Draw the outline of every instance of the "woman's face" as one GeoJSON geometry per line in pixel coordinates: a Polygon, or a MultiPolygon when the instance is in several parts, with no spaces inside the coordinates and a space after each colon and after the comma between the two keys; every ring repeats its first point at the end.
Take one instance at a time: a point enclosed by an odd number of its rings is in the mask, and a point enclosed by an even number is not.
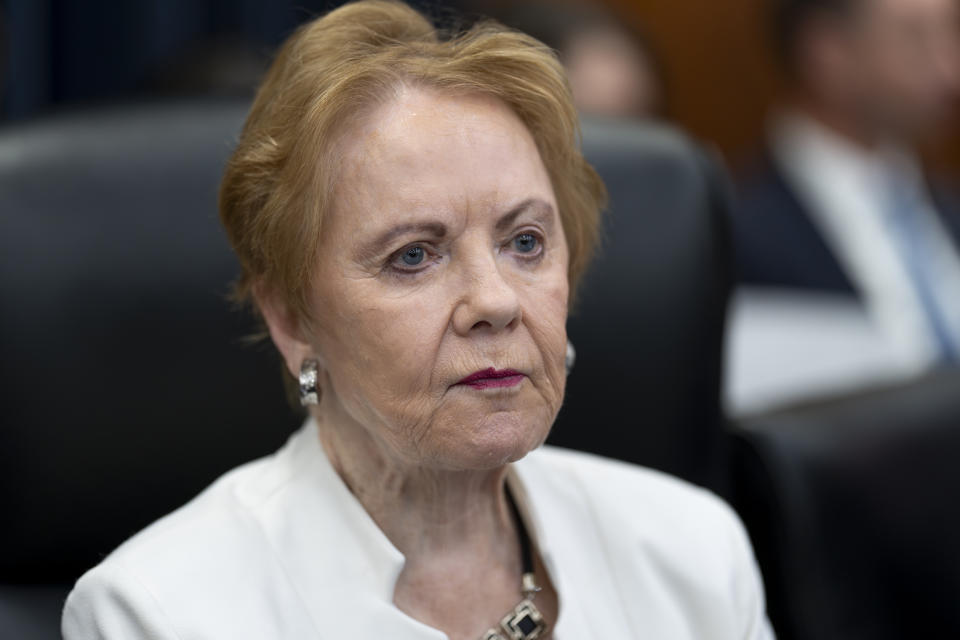
{"type": "Polygon", "coordinates": [[[408,464],[441,469],[486,469],[518,459],[543,442],[561,404],[565,382],[565,325],[568,297],[568,252],[551,183],[531,135],[513,112],[498,100],[484,96],[453,97],[408,87],[391,103],[378,109],[346,138],[334,208],[326,220],[315,267],[318,275],[310,303],[314,320],[302,338],[323,367],[322,412],[364,430],[391,455],[408,464]],[[476,373],[473,383],[460,382],[476,373]]]}

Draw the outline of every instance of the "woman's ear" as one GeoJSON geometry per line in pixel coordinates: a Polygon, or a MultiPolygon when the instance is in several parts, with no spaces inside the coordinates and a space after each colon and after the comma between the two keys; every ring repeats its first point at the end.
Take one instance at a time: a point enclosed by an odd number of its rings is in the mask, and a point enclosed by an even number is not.
{"type": "Polygon", "coordinates": [[[258,288],[254,291],[254,299],[265,321],[272,341],[283,358],[287,368],[295,380],[299,376],[301,365],[305,359],[316,357],[313,347],[306,339],[303,330],[303,324],[297,315],[281,297],[258,288]]]}

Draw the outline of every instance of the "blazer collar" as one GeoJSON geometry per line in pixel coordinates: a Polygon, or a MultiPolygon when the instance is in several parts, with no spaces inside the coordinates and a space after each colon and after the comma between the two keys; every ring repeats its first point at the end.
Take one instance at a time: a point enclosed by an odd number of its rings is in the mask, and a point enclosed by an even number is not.
{"type": "MultiPolygon", "coordinates": [[[[309,418],[258,476],[238,488],[238,497],[252,512],[275,555],[312,618],[320,637],[389,637],[396,640],[446,640],[446,634],[408,616],[393,604],[393,593],[406,559],[382,532],[335,471],[321,446],[315,421],[309,418]]],[[[579,567],[567,574],[558,561],[556,549],[566,549],[563,556],[578,556],[576,523],[555,522],[553,527],[545,527],[543,517],[547,512],[570,513],[570,505],[549,490],[536,472],[536,463],[528,464],[526,459],[511,466],[507,480],[532,539],[544,561],[560,599],[560,616],[554,625],[555,633],[562,628],[564,637],[590,637],[589,629],[577,606],[563,606],[577,602],[579,567]]]]}
{"type": "Polygon", "coordinates": [[[320,444],[316,423],[310,418],[276,455],[263,477],[248,483],[241,498],[253,512],[278,561],[284,569],[322,637],[390,637],[399,640],[444,640],[446,635],[407,616],[392,604],[394,587],[404,564],[404,557],[380,530],[335,472],[320,444]]]}

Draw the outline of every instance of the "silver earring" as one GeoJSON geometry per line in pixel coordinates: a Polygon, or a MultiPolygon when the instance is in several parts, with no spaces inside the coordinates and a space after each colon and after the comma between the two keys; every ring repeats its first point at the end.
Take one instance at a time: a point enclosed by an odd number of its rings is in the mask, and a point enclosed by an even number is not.
{"type": "Polygon", "coordinates": [[[315,405],[319,404],[318,399],[318,371],[319,365],[317,360],[313,359],[306,359],[302,362],[299,377],[299,392],[300,402],[302,406],[315,405]]]}
{"type": "Polygon", "coordinates": [[[573,345],[568,339],[566,346],[566,352],[565,361],[566,371],[567,375],[569,375],[575,363],[576,357],[576,353],[573,345]]]}

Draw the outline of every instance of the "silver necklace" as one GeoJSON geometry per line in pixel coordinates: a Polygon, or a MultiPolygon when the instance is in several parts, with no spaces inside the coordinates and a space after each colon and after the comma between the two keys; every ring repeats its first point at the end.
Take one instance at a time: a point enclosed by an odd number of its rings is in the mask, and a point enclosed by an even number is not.
{"type": "Polygon", "coordinates": [[[531,542],[516,504],[508,488],[507,497],[517,524],[522,556],[523,572],[521,583],[522,600],[500,620],[499,628],[490,628],[481,636],[481,640],[536,640],[546,633],[548,626],[539,610],[532,601],[541,588],[536,584],[533,566],[531,542]]]}

